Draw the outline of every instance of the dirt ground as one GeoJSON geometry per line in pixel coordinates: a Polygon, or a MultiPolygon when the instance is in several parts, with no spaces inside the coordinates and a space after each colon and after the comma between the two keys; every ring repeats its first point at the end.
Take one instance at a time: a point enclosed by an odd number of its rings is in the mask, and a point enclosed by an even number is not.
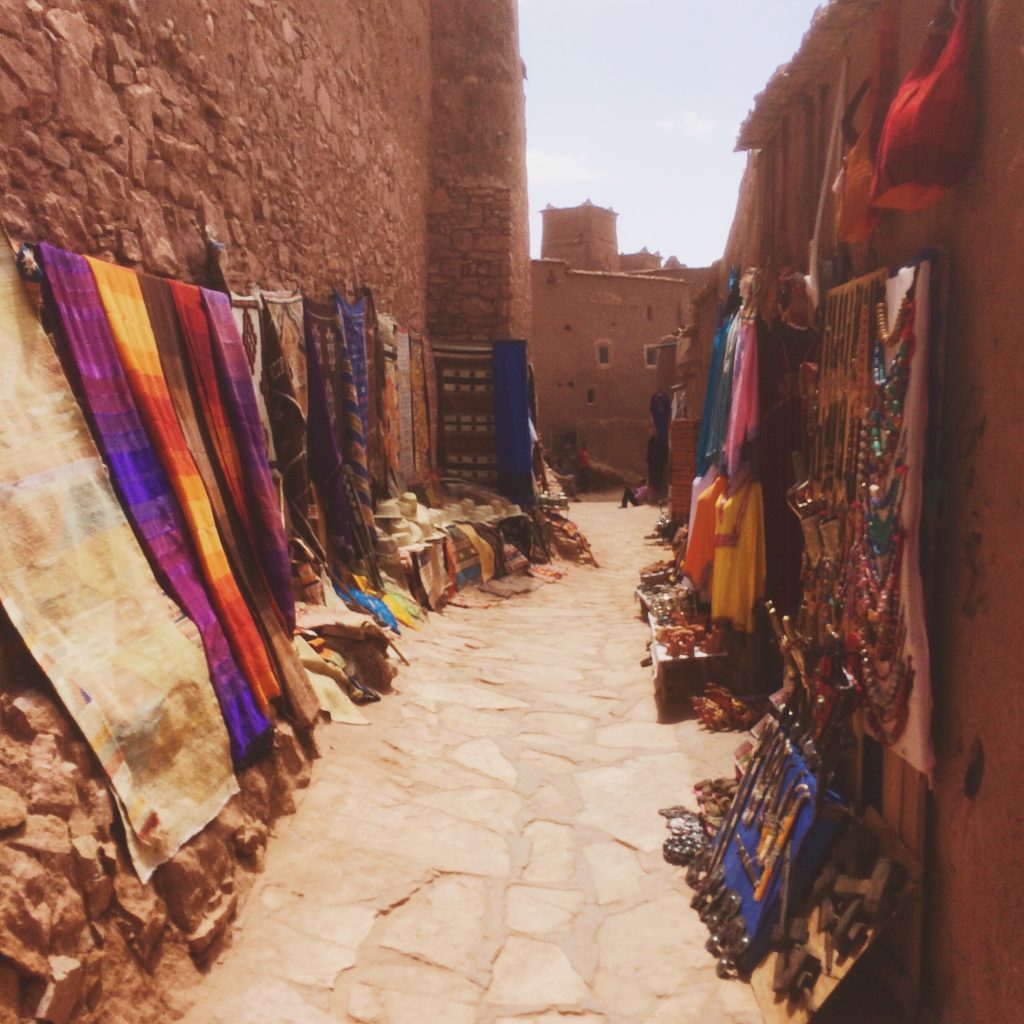
{"type": "Polygon", "coordinates": [[[498,1024],[537,1022],[680,1024],[690,1021],[749,1024],[761,1019],[749,987],[718,980],[680,870],[663,862],[660,848],[666,833],[658,808],[681,801],[692,805],[692,784],[727,772],[738,736],[704,734],[694,722],[657,725],[650,668],[640,666],[649,634],[632,599],[638,568],[662,554],[643,542],[658,515],[654,508],[619,510],[617,503],[589,501],[574,505],[572,513],[591,540],[601,569],[571,567],[565,580],[490,608],[450,609],[400,641],[413,666],[401,669],[394,694],[368,709],[371,727],[328,726],[318,732],[323,753],[296,815],[281,822],[262,873],[235,928],[233,941],[189,1000],[188,1024],[324,1024],[341,1021],[393,1024],[498,1024]]]}

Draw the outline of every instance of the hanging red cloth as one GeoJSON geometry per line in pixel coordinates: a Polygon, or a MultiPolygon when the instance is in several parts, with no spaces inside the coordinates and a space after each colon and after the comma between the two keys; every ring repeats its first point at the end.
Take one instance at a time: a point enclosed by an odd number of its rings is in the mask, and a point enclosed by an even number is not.
{"type": "Polygon", "coordinates": [[[843,173],[838,190],[837,234],[841,241],[849,243],[866,241],[879,221],[879,213],[870,205],[875,168],[875,160],[885,120],[899,83],[898,72],[899,11],[898,0],[883,0],[879,16],[877,47],[872,77],[863,85],[848,108],[843,127],[849,149],[845,157],[843,173]],[[853,125],[853,118],[865,93],[867,97],[867,117],[859,136],[853,125]]]}
{"type": "Polygon", "coordinates": [[[978,102],[971,76],[970,64],[977,0],[949,0],[930,28],[926,46],[917,64],[902,83],[892,103],[882,131],[872,190],[872,202],[875,207],[918,211],[934,204],[963,177],[975,149],[978,102]]]}

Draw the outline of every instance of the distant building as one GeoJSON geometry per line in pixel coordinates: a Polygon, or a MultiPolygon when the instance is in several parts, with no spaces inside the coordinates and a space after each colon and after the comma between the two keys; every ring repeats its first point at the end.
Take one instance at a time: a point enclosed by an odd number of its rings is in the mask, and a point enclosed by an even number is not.
{"type": "MultiPolygon", "coordinates": [[[[707,279],[707,270],[687,270],[673,256],[663,264],[660,253],[619,254],[615,212],[586,202],[568,210],[549,207],[543,211],[542,257],[532,262],[533,325],[531,335],[531,357],[536,373],[540,437],[556,459],[560,446],[569,451],[583,438],[594,462],[611,467],[633,482],[646,474],[646,445],[652,429],[648,412],[651,395],[660,389],[670,393],[677,382],[677,353],[690,361],[692,344],[684,329],[691,323],[691,298],[707,279]]],[[[691,401],[690,412],[699,416],[691,401]]]]}

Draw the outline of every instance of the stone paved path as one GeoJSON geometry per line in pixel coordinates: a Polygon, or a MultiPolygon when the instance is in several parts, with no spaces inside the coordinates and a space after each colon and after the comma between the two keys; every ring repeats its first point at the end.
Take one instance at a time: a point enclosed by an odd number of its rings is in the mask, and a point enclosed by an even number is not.
{"type": "Polygon", "coordinates": [[[692,723],[656,725],[650,670],[639,667],[646,633],[631,598],[638,568],[661,554],[642,542],[657,515],[650,509],[620,510],[614,504],[586,503],[572,506],[603,567],[599,570],[572,567],[565,581],[489,609],[451,609],[402,642],[413,664],[396,678],[398,693],[371,707],[372,728],[328,727],[319,731],[322,754],[296,815],[281,822],[262,873],[237,924],[234,941],[196,992],[187,1024],[303,1024],[351,1021],[379,1024],[506,1024],[529,1022],[680,1024],[692,1021],[751,1024],[761,1019],[747,986],[718,981],[680,871],[664,863],[659,849],[666,832],[656,809],[688,798],[695,780],[725,772],[737,737],[705,735],[692,723]]]}

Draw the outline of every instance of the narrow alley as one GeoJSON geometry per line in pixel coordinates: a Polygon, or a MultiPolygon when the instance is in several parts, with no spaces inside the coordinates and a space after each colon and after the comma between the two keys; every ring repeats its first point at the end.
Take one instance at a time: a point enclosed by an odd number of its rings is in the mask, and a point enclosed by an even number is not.
{"type": "Polygon", "coordinates": [[[656,809],[685,800],[697,780],[726,771],[737,734],[706,734],[693,719],[677,725],[657,725],[650,670],[640,665],[650,633],[638,620],[633,595],[637,571],[653,554],[644,541],[658,510],[587,501],[572,510],[591,540],[601,569],[571,567],[563,581],[484,609],[451,608],[402,640],[412,664],[396,679],[397,692],[369,710],[373,728],[325,727],[317,734],[322,753],[295,817],[283,819],[228,947],[199,988],[183,995],[193,1004],[186,1024],[321,1024],[341,1020],[398,1024],[488,1024],[518,1020],[665,1024],[685,1020],[746,1023],[761,1020],[750,987],[719,982],[681,871],[662,860],[664,825],[656,809]]]}

